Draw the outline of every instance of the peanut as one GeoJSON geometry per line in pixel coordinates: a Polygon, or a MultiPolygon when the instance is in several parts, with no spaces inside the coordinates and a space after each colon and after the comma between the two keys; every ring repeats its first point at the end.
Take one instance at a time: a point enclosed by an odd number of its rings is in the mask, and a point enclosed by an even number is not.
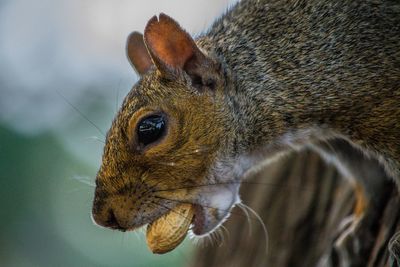
{"type": "Polygon", "coordinates": [[[159,254],[163,254],[170,251],[174,249],[182,242],[186,235],[193,218],[194,214],[194,209],[192,204],[188,204],[180,204],[166,214],[155,221],[148,225],[147,230],[146,237],[148,246],[153,253],[159,254]]]}

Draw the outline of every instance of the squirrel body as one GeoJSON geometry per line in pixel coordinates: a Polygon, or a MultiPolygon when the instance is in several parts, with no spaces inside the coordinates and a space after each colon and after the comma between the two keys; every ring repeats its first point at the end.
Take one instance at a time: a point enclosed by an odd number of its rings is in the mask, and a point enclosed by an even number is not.
{"type": "Polygon", "coordinates": [[[219,21],[206,36],[210,39],[210,44],[206,44],[206,52],[212,50],[222,57],[235,75],[235,91],[231,91],[232,102],[236,102],[234,113],[238,116],[236,122],[241,130],[247,130],[240,139],[244,139],[253,143],[244,147],[246,152],[251,145],[251,150],[280,141],[295,144],[336,137],[346,139],[366,153],[378,158],[399,186],[400,168],[400,28],[399,4],[393,1],[354,1],[350,4],[345,1],[301,1],[291,4],[281,4],[285,1],[264,1],[262,8],[256,5],[250,5],[251,1],[243,1],[237,8],[219,21]]]}
{"type": "Polygon", "coordinates": [[[136,32],[129,36],[127,46],[128,57],[141,78],[126,97],[107,135],[102,164],[96,179],[96,189],[93,207],[93,218],[98,224],[115,229],[130,230],[155,220],[181,202],[190,202],[196,206],[193,233],[204,236],[216,228],[228,217],[230,208],[239,201],[238,191],[240,182],[248,172],[290,150],[309,146],[326,158],[333,157],[338,166],[363,185],[366,194],[372,195],[387,176],[391,177],[400,189],[400,3],[395,1],[270,1],[243,0],[214,23],[208,31],[194,40],[172,19],[164,14],[149,20],[143,36],[136,32]],[[340,152],[343,142],[352,146],[361,160],[375,164],[377,169],[385,173],[384,177],[364,176],[351,161],[346,153],[340,152]]]}

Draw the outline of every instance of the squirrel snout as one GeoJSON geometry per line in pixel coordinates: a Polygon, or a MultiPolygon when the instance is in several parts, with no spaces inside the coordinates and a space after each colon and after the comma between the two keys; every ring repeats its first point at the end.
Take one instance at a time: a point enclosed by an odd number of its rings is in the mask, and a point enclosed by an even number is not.
{"type": "Polygon", "coordinates": [[[122,231],[133,229],[135,220],[134,206],[127,206],[127,201],[114,197],[100,198],[96,195],[93,203],[92,216],[93,222],[98,225],[104,227],[122,231]]]}
{"type": "Polygon", "coordinates": [[[92,209],[92,219],[94,223],[100,226],[112,229],[123,231],[132,230],[152,221],[154,217],[158,216],[157,211],[151,204],[150,198],[145,195],[145,186],[140,190],[136,191],[129,188],[115,192],[110,193],[100,188],[96,188],[92,209]]]}
{"type": "Polygon", "coordinates": [[[110,208],[108,211],[103,214],[101,213],[97,213],[94,211],[92,211],[92,219],[94,223],[100,226],[113,229],[122,231],[126,231],[127,228],[120,224],[119,221],[116,216],[114,211],[110,208]]]}
{"type": "Polygon", "coordinates": [[[119,207],[114,207],[111,205],[100,208],[101,209],[94,207],[97,205],[93,204],[92,217],[94,223],[100,226],[112,229],[117,230],[123,231],[132,230],[138,226],[138,219],[136,215],[137,213],[133,213],[131,208],[126,209],[119,207]]]}
{"type": "Polygon", "coordinates": [[[122,209],[121,211],[122,205],[117,206],[115,205],[121,201],[114,201],[117,200],[104,194],[102,190],[96,190],[92,210],[92,219],[94,223],[100,226],[109,228],[123,231],[127,230],[130,226],[128,222],[132,220],[129,219],[129,214],[122,209]],[[118,207],[121,209],[117,210],[117,208],[118,207]]]}

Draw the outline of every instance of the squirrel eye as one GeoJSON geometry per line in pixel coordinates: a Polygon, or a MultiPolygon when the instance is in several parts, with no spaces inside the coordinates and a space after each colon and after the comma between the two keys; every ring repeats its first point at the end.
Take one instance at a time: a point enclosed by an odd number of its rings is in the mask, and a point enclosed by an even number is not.
{"type": "Polygon", "coordinates": [[[145,146],[159,140],[163,135],[165,131],[165,127],[166,123],[163,115],[152,115],[142,119],[138,124],[137,130],[138,142],[141,146],[145,146]]]}

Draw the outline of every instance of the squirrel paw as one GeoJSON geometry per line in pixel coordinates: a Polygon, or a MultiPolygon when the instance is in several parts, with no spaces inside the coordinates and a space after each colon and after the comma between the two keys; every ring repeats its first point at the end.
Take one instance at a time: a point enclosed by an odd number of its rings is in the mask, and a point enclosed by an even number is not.
{"type": "MultiPolygon", "coordinates": [[[[349,216],[345,218],[344,218],[339,227],[338,234],[338,235],[334,243],[335,247],[340,248],[345,247],[351,243],[353,238],[356,237],[355,233],[357,232],[356,231],[359,227],[362,220],[363,216],[357,216],[353,214],[349,216]]],[[[358,247],[357,244],[354,244],[353,247],[358,247]]]]}
{"type": "Polygon", "coordinates": [[[321,258],[317,265],[319,267],[331,267],[366,266],[366,259],[364,259],[362,251],[365,236],[362,236],[365,234],[363,221],[365,216],[360,216],[360,214],[353,214],[343,219],[338,229],[332,245],[326,253],[321,258]]]}
{"type": "Polygon", "coordinates": [[[336,257],[340,263],[339,266],[350,266],[350,261],[353,266],[366,266],[367,259],[363,257],[365,251],[370,245],[373,241],[373,237],[370,230],[369,218],[364,214],[354,214],[345,218],[339,228],[339,231],[333,245],[333,250],[332,252],[336,257]]]}
{"type": "Polygon", "coordinates": [[[334,243],[334,249],[336,254],[340,260],[342,266],[347,266],[346,262],[350,262],[350,258],[354,263],[354,259],[360,254],[362,244],[361,244],[363,240],[360,236],[360,231],[362,224],[362,220],[363,216],[352,215],[345,218],[342,222],[339,228],[339,232],[334,243]]]}
{"type": "Polygon", "coordinates": [[[400,232],[396,232],[398,233],[394,234],[390,241],[389,240],[388,248],[390,256],[389,261],[390,262],[390,266],[393,267],[400,266],[400,232]]]}

